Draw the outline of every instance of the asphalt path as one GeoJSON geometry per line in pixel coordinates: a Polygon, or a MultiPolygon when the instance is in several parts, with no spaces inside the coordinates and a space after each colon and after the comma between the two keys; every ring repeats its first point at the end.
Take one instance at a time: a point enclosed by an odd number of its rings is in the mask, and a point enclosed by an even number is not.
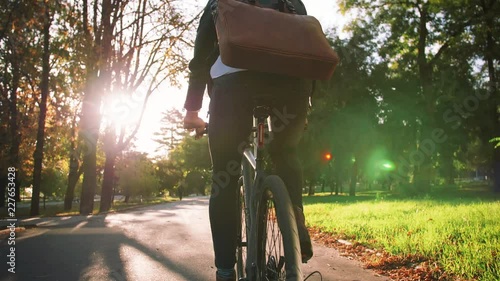
{"type": "MultiPolygon", "coordinates": [[[[8,232],[0,242],[0,280],[39,281],[78,281],[82,280],[103,281],[111,280],[122,281],[148,280],[155,281],[207,281],[214,280],[213,252],[208,217],[208,198],[187,198],[183,201],[138,208],[122,212],[91,216],[81,216],[50,218],[35,218],[19,221],[17,225],[27,225],[26,230],[15,233],[15,245],[9,245],[8,232]],[[14,249],[15,273],[8,272],[14,264],[8,264],[12,259],[12,246],[14,249]]],[[[333,249],[314,244],[315,255],[313,259],[303,266],[303,273],[308,276],[311,272],[320,271],[324,281],[379,281],[388,279],[377,276],[374,272],[364,269],[358,262],[342,257],[333,249]]],[[[320,277],[316,274],[307,281],[320,281],[320,277]]],[[[4,220],[2,226],[7,224],[4,220]]]]}

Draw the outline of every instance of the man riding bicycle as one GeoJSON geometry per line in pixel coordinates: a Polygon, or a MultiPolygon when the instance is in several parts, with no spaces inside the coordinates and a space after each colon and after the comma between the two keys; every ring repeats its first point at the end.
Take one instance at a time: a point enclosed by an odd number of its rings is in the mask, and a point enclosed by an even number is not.
{"type": "MultiPolygon", "coordinates": [[[[212,10],[214,0],[209,0],[198,26],[194,49],[194,56],[189,65],[190,74],[188,91],[184,107],[186,111],[183,125],[187,129],[194,129],[198,132],[205,130],[205,122],[197,115],[202,105],[204,92],[207,87],[210,96],[209,113],[209,145],[213,169],[212,176],[212,188],[209,206],[209,212],[215,256],[216,281],[235,281],[235,273],[234,269],[238,221],[240,215],[237,211],[237,206],[242,149],[241,144],[247,140],[252,128],[253,109],[257,103],[265,102],[272,109],[273,139],[269,146],[269,152],[275,166],[275,173],[282,178],[288,190],[295,211],[303,263],[313,256],[311,241],[305,223],[302,200],[303,178],[301,164],[298,157],[297,150],[305,125],[310,96],[313,88],[311,80],[301,79],[292,77],[233,68],[223,64],[220,58],[212,10]]],[[[293,0],[298,14],[306,14],[305,5],[299,0],[293,0]]]]}

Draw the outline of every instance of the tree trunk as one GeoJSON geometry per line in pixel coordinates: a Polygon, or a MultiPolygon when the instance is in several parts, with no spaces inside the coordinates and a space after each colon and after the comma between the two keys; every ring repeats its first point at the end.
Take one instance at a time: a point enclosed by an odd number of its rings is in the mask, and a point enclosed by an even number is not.
{"type": "MultiPolygon", "coordinates": [[[[111,42],[113,34],[111,23],[111,19],[112,9],[111,0],[103,0],[101,12],[102,16],[101,20],[102,28],[102,41],[99,34],[96,35],[96,42],[97,46],[95,50],[98,58],[98,64],[99,70],[90,68],[90,72],[87,79],[87,85],[82,108],[82,130],[81,134],[86,144],[86,150],[83,159],[83,171],[84,175],[83,179],[81,203],[80,204],[80,214],[89,214],[93,212],[94,200],[95,192],[97,184],[97,157],[96,152],[101,118],[100,115],[100,108],[103,95],[109,87],[110,77],[110,72],[109,59],[111,55],[111,42]]],[[[94,65],[95,61],[89,61],[89,65],[94,65]]],[[[87,1],[83,1],[85,6],[87,1]]]]}
{"type": "MultiPolygon", "coordinates": [[[[97,82],[97,72],[96,65],[99,63],[93,59],[98,56],[98,52],[94,49],[97,48],[91,44],[92,40],[90,33],[91,28],[88,22],[88,4],[87,0],[83,0],[83,11],[82,15],[84,28],[84,33],[87,44],[87,49],[90,50],[87,56],[86,67],[87,71],[86,84],[84,92],[79,135],[80,143],[83,143],[82,148],[83,155],[82,160],[83,181],[80,202],[80,214],[90,214],[93,210],[93,195],[96,183],[96,157],[95,157],[97,141],[96,129],[91,130],[96,122],[91,119],[96,119],[100,116],[97,114],[100,103],[96,104],[99,100],[98,94],[91,85],[97,82]]],[[[99,40],[97,34],[95,40],[99,40]]],[[[94,14],[98,14],[96,10],[94,14]]]]}
{"type": "MultiPolygon", "coordinates": [[[[493,122],[489,136],[485,143],[491,138],[500,136],[500,125],[498,109],[500,101],[499,97],[497,97],[497,84],[495,66],[494,58],[495,48],[495,39],[494,41],[492,30],[494,30],[494,17],[492,8],[496,1],[492,1],[482,0],[481,3],[487,29],[486,34],[485,61],[487,62],[488,70],[488,76],[489,80],[488,87],[489,97],[491,100],[489,110],[493,122]]],[[[494,191],[500,193],[500,149],[494,149],[492,155],[492,167],[494,179],[494,185],[493,187],[494,191]]]]}
{"type": "MultiPolygon", "coordinates": [[[[99,115],[101,97],[93,86],[88,85],[87,90],[85,93],[82,110],[82,122],[80,136],[85,144],[84,143],[83,160],[83,178],[82,191],[80,205],[80,214],[85,215],[93,213],[94,198],[97,182],[97,154],[97,144],[99,132],[100,114],[99,115]]],[[[87,84],[92,84],[93,79],[88,79],[87,84]]]]}
{"type": "Polygon", "coordinates": [[[8,167],[5,167],[1,166],[1,172],[6,175],[0,175],[0,207],[5,207],[6,203],[6,191],[8,183],[7,171],[8,167]]]}
{"type": "Polygon", "coordinates": [[[10,120],[9,122],[11,138],[11,142],[9,154],[9,161],[10,167],[14,167],[16,169],[15,194],[15,198],[17,202],[20,202],[20,192],[19,171],[21,170],[19,166],[20,165],[19,156],[21,133],[19,130],[18,121],[17,97],[18,93],[17,91],[19,86],[20,78],[20,70],[17,58],[13,57],[11,62],[12,70],[12,89],[10,95],[9,104],[9,108],[10,120]]]}
{"type": "Polygon", "coordinates": [[[64,210],[68,211],[72,209],[72,204],[75,196],[74,195],[75,187],[83,172],[83,169],[80,168],[78,159],[76,155],[72,155],[74,156],[70,156],[70,171],[68,177],[68,184],[65,196],[64,209],[64,210]]]}
{"type": "Polygon", "coordinates": [[[106,157],[104,169],[103,181],[101,193],[101,197],[100,208],[99,212],[106,212],[111,208],[113,195],[114,173],[116,159],[117,155],[115,151],[115,139],[114,128],[111,128],[107,133],[106,138],[105,136],[106,157]]]}
{"type": "Polygon", "coordinates": [[[349,191],[349,195],[351,196],[355,196],[357,180],[358,176],[358,162],[359,161],[355,160],[352,167],[351,179],[349,191]]]}
{"type": "Polygon", "coordinates": [[[427,143],[431,136],[431,129],[433,122],[428,120],[422,123],[421,134],[419,138],[419,144],[417,148],[415,159],[412,159],[416,165],[416,168],[414,176],[414,183],[415,191],[419,193],[429,193],[431,190],[431,184],[433,181],[433,167],[432,162],[435,155],[434,151],[427,153],[427,148],[425,148],[424,144],[427,143]]]}
{"type": "Polygon", "coordinates": [[[432,86],[432,66],[427,60],[427,56],[426,52],[428,31],[426,26],[428,19],[427,4],[423,4],[420,8],[419,39],[418,44],[418,53],[417,62],[419,69],[419,75],[422,94],[422,103],[425,107],[424,112],[419,116],[421,123],[417,149],[414,159],[410,159],[415,166],[414,183],[416,190],[425,193],[430,191],[430,186],[432,179],[432,158],[434,155],[434,150],[430,153],[424,153],[422,150],[422,144],[431,137],[431,128],[433,128],[434,120],[434,96],[432,86]]]}
{"type": "Polygon", "coordinates": [[[82,173],[82,170],[78,170],[78,165],[77,163],[75,168],[71,167],[70,170],[68,177],[68,184],[67,189],[65,195],[64,206],[64,210],[68,211],[72,209],[72,205],[74,198],[74,193],[76,185],[82,173]]]}
{"type": "Polygon", "coordinates": [[[104,212],[108,211],[111,207],[113,199],[114,172],[114,167],[116,160],[116,155],[107,154],[106,159],[104,170],[103,182],[101,194],[100,212],[104,212]]]}
{"type": "MultiPolygon", "coordinates": [[[[441,152],[442,159],[441,162],[443,174],[442,176],[444,177],[446,185],[450,186],[455,184],[454,177],[455,179],[455,169],[453,163],[453,152],[450,148],[444,147],[444,148],[441,152]]],[[[442,144],[445,145],[447,144],[442,144]]]]}
{"type": "MultiPolygon", "coordinates": [[[[50,31],[51,21],[50,10],[46,1],[45,3],[45,20],[43,33],[44,41],[42,63],[41,97],[41,100],[39,106],[40,109],[38,121],[37,140],[34,155],[33,189],[30,215],[35,216],[39,214],[39,207],[41,178],[43,157],[43,151],[45,139],[45,128],[47,108],[47,101],[49,93],[50,57],[50,31]]],[[[45,205],[45,194],[44,196],[44,207],[45,205]]]]}
{"type": "Polygon", "coordinates": [[[313,196],[315,194],[314,181],[311,181],[309,185],[308,197],[309,196],[313,196]]]}
{"type": "Polygon", "coordinates": [[[81,175],[79,157],[80,159],[80,148],[77,142],[78,137],[77,134],[76,121],[74,118],[72,126],[72,136],[70,152],[69,163],[69,168],[68,183],[65,195],[64,206],[64,210],[68,211],[72,209],[72,205],[74,198],[74,191],[77,183],[81,175]]]}

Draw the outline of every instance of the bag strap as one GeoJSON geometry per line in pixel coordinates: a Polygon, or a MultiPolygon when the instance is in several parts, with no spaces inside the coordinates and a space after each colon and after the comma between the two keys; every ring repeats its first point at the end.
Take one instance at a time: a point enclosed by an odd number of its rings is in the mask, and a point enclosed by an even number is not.
{"type": "MultiPolygon", "coordinates": [[[[280,0],[278,1],[279,11],[284,12],[285,12],[285,6],[289,13],[297,14],[295,13],[297,13],[295,8],[293,4],[288,0],[280,0]]],[[[247,0],[249,4],[255,5],[259,4],[257,0],[247,0]]]]}
{"type": "Polygon", "coordinates": [[[288,0],[279,0],[280,10],[280,11],[284,12],[285,4],[289,13],[297,14],[295,13],[297,13],[295,8],[293,4],[288,0]]]}
{"type": "MultiPolygon", "coordinates": [[[[293,4],[288,0],[278,0],[278,5],[280,13],[281,12],[285,12],[285,6],[288,11],[288,13],[297,14],[296,10],[293,4]]],[[[217,11],[218,1],[216,0],[212,0],[212,3],[210,4],[210,8],[214,21],[215,22],[217,18],[217,11]]],[[[258,1],[256,0],[247,0],[249,4],[254,5],[258,5],[258,1]]]]}

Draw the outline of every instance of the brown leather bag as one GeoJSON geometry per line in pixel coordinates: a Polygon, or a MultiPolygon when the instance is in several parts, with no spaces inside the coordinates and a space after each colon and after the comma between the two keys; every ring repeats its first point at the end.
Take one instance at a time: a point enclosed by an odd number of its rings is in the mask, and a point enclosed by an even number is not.
{"type": "Polygon", "coordinates": [[[293,13],[282,12],[272,9],[260,7],[257,3],[253,4],[234,0],[218,0],[217,13],[215,19],[221,59],[224,64],[232,67],[304,78],[320,80],[326,80],[330,79],[339,61],[338,56],[327,40],[317,19],[311,16],[301,15],[293,13]]]}

